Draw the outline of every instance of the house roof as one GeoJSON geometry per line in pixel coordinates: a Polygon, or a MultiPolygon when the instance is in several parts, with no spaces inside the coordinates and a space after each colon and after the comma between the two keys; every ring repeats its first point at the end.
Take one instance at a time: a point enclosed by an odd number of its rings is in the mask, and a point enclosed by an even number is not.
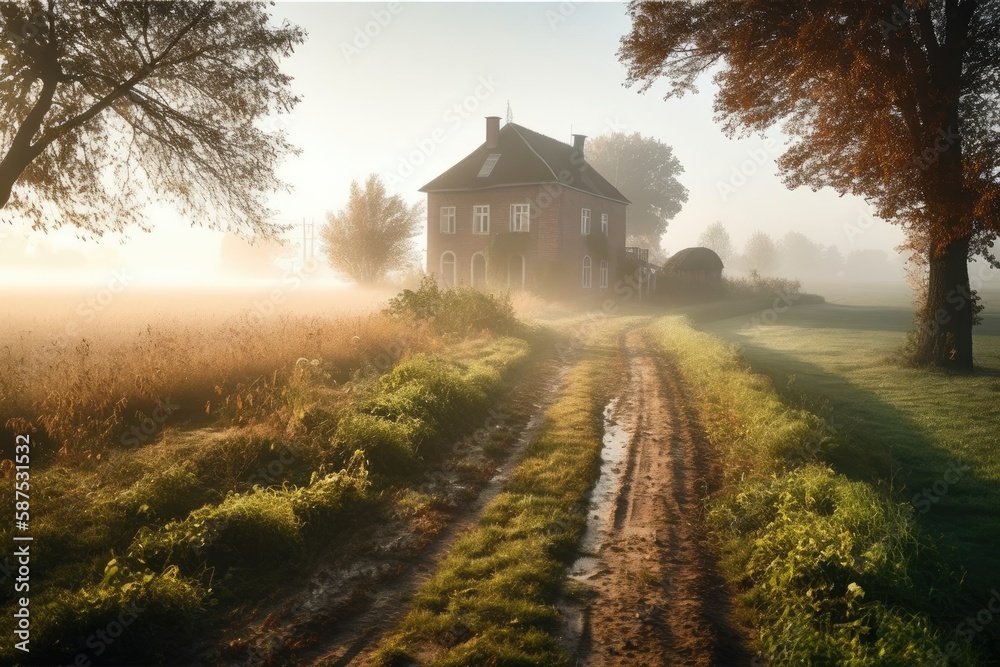
{"type": "Polygon", "coordinates": [[[604,198],[624,203],[630,203],[621,192],[586,162],[574,147],[513,123],[508,123],[500,129],[497,145],[489,149],[485,143],[449,169],[422,187],[421,192],[467,191],[526,184],[559,184],[604,198]],[[491,155],[500,155],[488,175],[479,176],[491,155]]]}
{"type": "Polygon", "coordinates": [[[668,271],[700,270],[721,271],[724,267],[722,260],[715,252],[708,248],[702,247],[691,247],[679,251],[666,261],[663,268],[668,271]]]}

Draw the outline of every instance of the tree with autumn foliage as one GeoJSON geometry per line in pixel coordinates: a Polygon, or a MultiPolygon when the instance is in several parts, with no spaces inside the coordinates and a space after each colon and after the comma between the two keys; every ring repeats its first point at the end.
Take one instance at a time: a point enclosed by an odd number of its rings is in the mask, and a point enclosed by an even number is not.
{"type": "Polygon", "coordinates": [[[961,370],[973,369],[972,336],[976,298],[970,289],[968,261],[977,255],[1000,267],[990,249],[1000,230],[1000,4],[997,0],[883,0],[866,2],[827,0],[678,0],[666,2],[634,2],[629,7],[633,29],[623,38],[619,56],[629,69],[628,82],[645,89],[665,77],[671,85],[668,97],[692,92],[701,74],[714,70],[719,89],[715,106],[729,136],[763,131],[779,123],[787,134],[801,138],[777,161],[788,187],[833,188],[839,193],[858,195],[874,206],[879,216],[904,228],[910,250],[927,263],[926,297],[916,317],[914,361],[961,370]]]}
{"type": "Polygon", "coordinates": [[[67,225],[94,235],[125,229],[130,223],[147,230],[146,203],[167,203],[197,224],[271,238],[277,230],[266,203],[270,193],[285,186],[274,173],[282,158],[295,151],[281,131],[270,131],[266,124],[275,114],[289,111],[298,101],[278,63],[306,38],[302,29],[290,24],[274,25],[262,2],[166,2],[142,0],[136,2],[33,0],[0,4],[0,172],[0,211],[24,219],[40,231],[67,225]]]}

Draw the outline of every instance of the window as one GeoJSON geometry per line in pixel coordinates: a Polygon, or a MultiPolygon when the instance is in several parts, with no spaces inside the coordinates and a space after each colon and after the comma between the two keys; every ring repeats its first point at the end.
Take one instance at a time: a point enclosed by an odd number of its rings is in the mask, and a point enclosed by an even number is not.
{"type": "Polygon", "coordinates": [[[456,263],[454,252],[447,251],[442,254],[440,262],[440,272],[441,280],[446,287],[453,287],[456,283],[456,277],[455,273],[456,263]]]}
{"type": "Polygon", "coordinates": [[[608,264],[607,260],[601,260],[600,264],[599,273],[599,288],[608,288],[608,264]]]}
{"type": "Polygon", "coordinates": [[[529,223],[530,204],[512,204],[510,211],[510,230],[513,232],[529,232],[529,223]]]}
{"type": "Polygon", "coordinates": [[[589,235],[591,230],[590,219],[590,209],[584,208],[581,212],[581,233],[584,235],[589,235]]]}
{"type": "Polygon", "coordinates": [[[487,270],[486,269],[486,259],[484,253],[478,252],[471,257],[471,276],[470,285],[473,287],[482,288],[486,283],[487,270]]]}
{"type": "Polygon", "coordinates": [[[456,220],[455,207],[441,207],[440,212],[440,233],[453,234],[456,232],[455,218],[456,220]]]}
{"type": "Polygon", "coordinates": [[[473,220],[473,234],[489,234],[489,205],[474,205],[473,220]]]}
{"type": "Polygon", "coordinates": [[[591,281],[592,261],[589,256],[585,256],[583,260],[582,286],[585,288],[591,288],[591,281]]]}
{"type": "Polygon", "coordinates": [[[487,158],[478,174],[478,177],[488,177],[498,161],[500,157],[500,154],[490,154],[487,158]]]}
{"type": "Polygon", "coordinates": [[[601,213],[601,230],[603,235],[608,236],[608,213],[601,213]]]}

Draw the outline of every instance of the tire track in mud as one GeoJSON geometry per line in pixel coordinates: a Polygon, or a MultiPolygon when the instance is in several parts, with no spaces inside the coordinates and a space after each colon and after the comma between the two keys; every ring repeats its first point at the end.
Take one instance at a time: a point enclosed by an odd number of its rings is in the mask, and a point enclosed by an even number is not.
{"type": "Polygon", "coordinates": [[[570,570],[570,578],[584,586],[578,602],[565,602],[564,636],[577,666],[750,665],[741,635],[732,623],[728,593],[714,562],[702,517],[702,498],[707,494],[710,477],[709,459],[689,410],[682,382],[674,365],[665,357],[645,330],[628,331],[623,340],[626,372],[622,394],[607,407],[602,473],[594,492],[581,557],[570,570]]]}
{"type": "Polygon", "coordinates": [[[393,630],[408,609],[408,600],[463,533],[476,525],[483,510],[504,487],[528,443],[533,440],[544,421],[545,413],[561,392],[572,361],[551,359],[533,371],[539,379],[528,383],[532,390],[527,396],[517,388],[512,395],[530,403],[530,415],[500,465],[476,493],[460,493],[450,500],[455,510],[444,519],[448,523],[429,539],[415,536],[413,526],[401,518],[381,526],[370,526],[348,540],[353,543],[339,552],[330,562],[322,563],[298,589],[255,614],[255,620],[207,663],[216,665],[262,667],[277,665],[321,665],[335,667],[366,664],[383,636],[393,630]]]}

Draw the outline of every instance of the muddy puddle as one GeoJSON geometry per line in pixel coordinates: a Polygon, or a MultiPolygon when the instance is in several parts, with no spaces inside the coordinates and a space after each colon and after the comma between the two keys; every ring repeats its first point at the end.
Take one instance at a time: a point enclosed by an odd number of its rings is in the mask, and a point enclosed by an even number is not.
{"type": "Polygon", "coordinates": [[[623,477],[626,471],[628,448],[632,434],[615,418],[620,398],[614,398],[604,408],[604,430],[599,479],[592,490],[588,504],[588,521],[581,545],[581,556],[574,562],[569,571],[569,576],[574,579],[585,580],[592,577],[600,567],[599,551],[613,530],[616,513],[615,509],[623,477]]]}

